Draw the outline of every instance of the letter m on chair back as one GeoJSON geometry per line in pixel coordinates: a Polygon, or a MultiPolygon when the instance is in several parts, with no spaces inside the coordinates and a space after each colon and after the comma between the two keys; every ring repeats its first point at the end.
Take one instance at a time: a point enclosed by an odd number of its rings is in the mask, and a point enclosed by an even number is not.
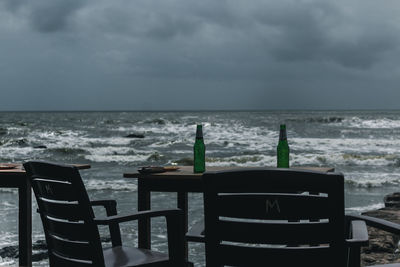
{"type": "Polygon", "coordinates": [[[204,185],[205,235],[206,261],[207,267],[232,266],[277,266],[281,267],[290,266],[327,266],[342,267],[346,265],[344,202],[344,179],[342,174],[317,172],[283,169],[243,169],[219,172],[207,172],[203,175],[204,185]]]}

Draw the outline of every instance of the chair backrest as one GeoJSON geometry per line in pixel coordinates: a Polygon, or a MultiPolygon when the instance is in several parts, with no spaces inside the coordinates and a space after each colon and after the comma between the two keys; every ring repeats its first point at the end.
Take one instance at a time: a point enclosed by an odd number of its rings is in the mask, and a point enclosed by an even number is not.
{"type": "Polygon", "coordinates": [[[85,188],[78,170],[76,167],[35,161],[24,163],[24,167],[30,179],[36,198],[44,230],[49,253],[50,266],[65,267],[73,267],[104,266],[104,261],[100,238],[97,226],[93,222],[94,214],[85,188]]]}
{"type": "Polygon", "coordinates": [[[342,174],[336,173],[326,173],[284,169],[244,169],[229,171],[203,173],[204,190],[206,266],[211,267],[228,265],[226,266],[333,266],[338,267],[345,266],[346,259],[344,243],[345,237],[344,202],[344,178],[342,174]]]}

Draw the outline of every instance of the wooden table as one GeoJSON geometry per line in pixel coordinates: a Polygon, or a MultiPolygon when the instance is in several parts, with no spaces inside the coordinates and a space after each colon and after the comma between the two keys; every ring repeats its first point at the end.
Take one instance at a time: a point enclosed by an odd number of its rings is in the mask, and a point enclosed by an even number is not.
{"type": "MultiPolygon", "coordinates": [[[[19,206],[18,226],[19,248],[19,266],[32,266],[32,201],[31,184],[21,163],[17,165],[14,169],[0,169],[0,187],[5,188],[18,188],[19,206]]],[[[91,166],[87,164],[75,164],[80,169],[87,169],[91,166]]]]}
{"type": "MultiPolygon", "coordinates": [[[[188,230],[188,192],[203,192],[203,188],[201,180],[202,174],[197,174],[193,173],[193,166],[180,166],[180,169],[176,171],[148,174],[141,174],[137,172],[127,173],[122,174],[126,178],[138,178],[138,210],[141,211],[151,209],[151,192],[177,192],[177,207],[184,211],[185,221],[184,228],[186,233],[188,230]]],[[[150,249],[151,247],[150,224],[150,219],[144,219],[138,221],[139,241],[139,247],[150,249]]],[[[334,171],[334,168],[304,167],[299,167],[296,169],[319,171],[326,172],[330,172],[334,171]]],[[[223,170],[243,168],[244,167],[207,167],[207,171],[219,171],[223,170]]],[[[187,255],[187,243],[185,243],[186,257],[187,255]]]]}

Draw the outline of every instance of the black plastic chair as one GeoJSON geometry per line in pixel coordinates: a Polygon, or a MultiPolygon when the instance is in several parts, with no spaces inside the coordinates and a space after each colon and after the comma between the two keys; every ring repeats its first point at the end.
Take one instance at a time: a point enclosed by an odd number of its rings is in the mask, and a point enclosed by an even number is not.
{"type": "Polygon", "coordinates": [[[86,267],[91,266],[102,267],[111,266],[115,267],[130,266],[158,266],[162,267],[169,266],[184,266],[184,250],[183,211],[177,210],[144,211],[125,216],[117,216],[116,202],[112,200],[98,201],[90,201],[77,167],[41,162],[27,162],[23,165],[31,180],[43,226],[49,253],[50,266],[59,267],[86,267]],[[134,220],[145,217],[155,217],[165,215],[167,224],[168,238],[168,255],[145,249],[126,247],[122,246],[119,223],[134,220]],[[108,225],[110,230],[112,247],[103,249],[97,225],[108,225]],[[106,207],[107,217],[101,219],[95,217],[92,206],[99,205],[106,207]]]}
{"type": "Polygon", "coordinates": [[[284,169],[244,169],[219,172],[207,172],[203,175],[204,185],[205,235],[206,267],[226,266],[297,266],[340,267],[357,265],[357,258],[349,254],[349,247],[355,251],[359,251],[359,247],[368,244],[368,235],[365,222],[361,220],[348,220],[348,231],[344,211],[344,176],[339,173],[325,173],[284,169]]]}

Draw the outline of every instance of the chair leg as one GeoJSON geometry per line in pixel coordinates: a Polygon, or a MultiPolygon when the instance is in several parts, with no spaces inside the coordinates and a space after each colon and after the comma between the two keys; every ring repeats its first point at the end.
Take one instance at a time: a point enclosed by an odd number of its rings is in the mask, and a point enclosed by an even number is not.
{"type": "Polygon", "coordinates": [[[348,267],[360,267],[361,261],[361,248],[359,247],[350,247],[348,251],[348,267]]]}

